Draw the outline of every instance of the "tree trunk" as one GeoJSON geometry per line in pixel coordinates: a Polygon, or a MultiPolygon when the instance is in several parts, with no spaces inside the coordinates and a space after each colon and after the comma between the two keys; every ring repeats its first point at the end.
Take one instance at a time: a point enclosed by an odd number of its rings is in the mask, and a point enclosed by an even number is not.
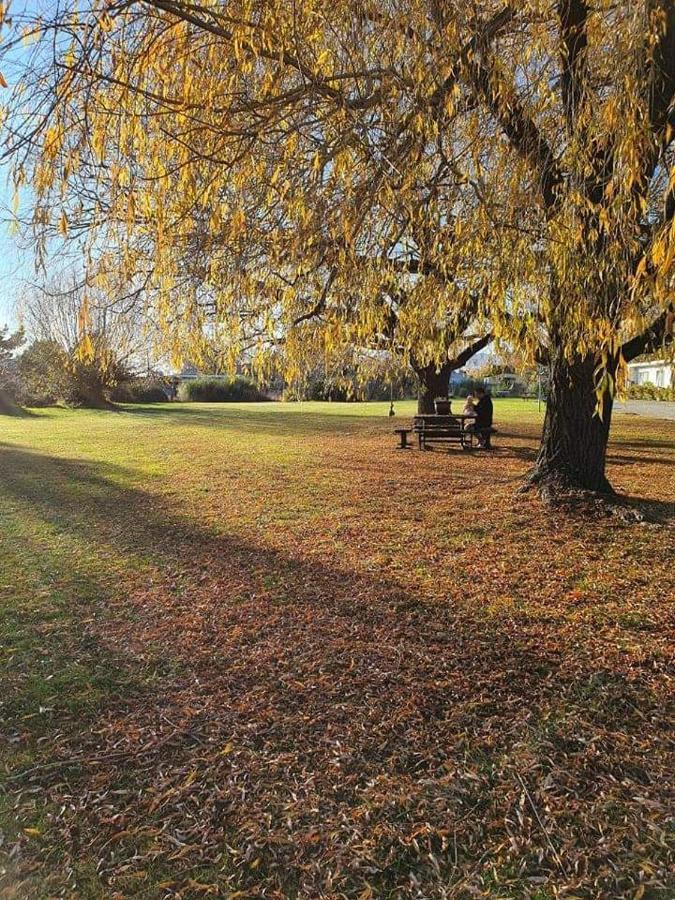
{"type": "Polygon", "coordinates": [[[570,489],[581,489],[604,493],[614,493],[605,475],[606,452],[609,434],[613,401],[609,392],[605,394],[599,411],[594,385],[594,373],[596,362],[593,356],[578,357],[569,362],[560,354],[554,358],[551,368],[550,386],[541,444],[535,469],[529,481],[544,487],[570,489]]]}
{"type": "Polygon", "coordinates": [[[414,367],[420,382],[420,388],[418,394],[418,414],[431,414],[435,412],[434,399],[439,398],[447,399],[449,395],[449,384],[450,376],[455,367],[450,362],[446,362],[437,369],[436,365],[432,363],[424,367],[414,367]]]}

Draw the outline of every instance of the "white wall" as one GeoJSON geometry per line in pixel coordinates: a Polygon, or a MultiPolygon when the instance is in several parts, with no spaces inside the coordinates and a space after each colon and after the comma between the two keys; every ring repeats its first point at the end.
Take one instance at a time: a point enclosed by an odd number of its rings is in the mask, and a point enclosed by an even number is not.
{"type": "Polygon", "coordinates": [[[630,363],[628,367],[629,371],[629,379],[630,383],[641,384],[648,382],[660,387],[670,387],[673,383],[673,365],[663,362],[655,361],[647,363],[630,363]]]}

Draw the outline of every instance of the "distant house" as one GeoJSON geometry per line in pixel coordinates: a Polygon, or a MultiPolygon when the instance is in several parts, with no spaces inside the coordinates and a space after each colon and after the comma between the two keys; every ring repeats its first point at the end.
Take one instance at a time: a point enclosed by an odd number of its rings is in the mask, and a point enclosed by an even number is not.
{"type": "Polygon", "coordinates": [[[650,359],[642,358],[628,363],[628,379],[630,384],[641,384],[650,383],[658,387],[667,388],[675,384],[674,368],[673,364],[662,359],[650,359]]]}
{"type": "Polygon", "coordinates": [[[177,384],[197,379],[220,380],[229,380],[230,374],[213,373],[200,369],[191,363],[185,363],[179,372],[171,373],[169,377],[177,384]]]}

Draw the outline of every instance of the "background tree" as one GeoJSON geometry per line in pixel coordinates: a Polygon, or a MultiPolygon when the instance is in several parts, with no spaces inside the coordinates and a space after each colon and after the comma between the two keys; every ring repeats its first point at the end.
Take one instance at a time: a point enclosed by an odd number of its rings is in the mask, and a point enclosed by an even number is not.
{"type": "Polygon", "coordinates": [[[0,330],[0,412],[9,412],[14,408],[17,397],[18,387],[16,372],[16,364],[14,358],[15,351],[24,343],[24,335],[22,329],[10,334],[8,326],[3,326],[0,330]]]}
{"type": "Polygon", "coordinates": [[[35,287],[27,292],[21,302],[20,310],[27,332],[35,339],[20,366],[27,379],[27,389],[35,398],[58,399],[77,405],[104,407],[109,404],[109,392],[119,383],[130,377],[131,370],[139,365],[138,353],[144,342],[135,316],[122,308],[102,291],[87,291],[86,285],[71,276],[60,276],[51,280],[46,287],[35,287]]]}
{"type": "MultiPolygon", "coordinates": [[[[154,311],[174,351],[198,358],[201,338],[221,345],[232,361],[253,345],[256,362],[283,336],[290,369],[302,367],[308,322],[328,353],[340,343],[368,348],[383,342],[414,363],[431,396],[447,393],[449,362],[470,349],[461,341],[467,328],[467,305],[476,313],[470,333],[487,340],[488,245],[482,239],[482,257],[470,250],[470,221],[475,200],[456,170],[456,159],[469,152],[443,132],[429,132],[417,116],[416,77],[425,77],[419,89],[435,91],[433,102],[447,123],[451,122],[454,81],[423,73],[430,38],[434,54],[449,43],[442,21],[430,22],[406,49],[407,29],[389,28],[395,19],[364,16],[361,4],[345,4],[336,10],[334,39],[325,47],[326,33],[314,35],[308,49],[317,71],[346,66],[346,73],[308,79],[304,62],[263,49],[264,67],[253,72],[252,60],[267,41],[276,42],[286,26],[297,31],[295,40],[309,39],[324,13],[309,3],[294,25],[289,6],[270,4],[259,10],[262,35],[240,53],[245,17],[233,32],[226,24],[232,17],[216,7],[201,20],[188,5],[107,5],[105,22],[65,13],[51,23],[64,37],[57,66],[41,65],[39,49],[22,88],[24,95],[54,98],[32,133],[18,115],[10,119],[9,148],[20,161],[15,174],[20,183],[30,170],[40,191],[36,217],[43,242],[50,229],[89,237],[91,247],[121,246],[122,269],[131,277],[145,276],[154,311]],[[371,29],[374,36],[363,45],[366,69],[355,68],[355,38],[371,29]],[[168,90],[166,72],[184,75],[168,90]],[[402,311],[392,299],[404,295],[410,300],[402,311]],[[152,45],[161,51],[150,59],[142,48],[152,45]],[[372,92],[373,80],[385,79],[381,89],[372,92]],[[344,90],[323,88],[343,81],[344,90]]],[[[111,270],[107,254],[96,255],[98,268],[111,270]]],[[[465,53],[459,33],[450,42],[465,53]]]]}

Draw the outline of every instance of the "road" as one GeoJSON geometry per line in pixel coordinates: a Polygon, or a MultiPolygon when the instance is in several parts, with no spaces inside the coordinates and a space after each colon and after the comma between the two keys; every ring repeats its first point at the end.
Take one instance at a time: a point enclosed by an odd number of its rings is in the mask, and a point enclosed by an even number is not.
{"type": "Polygon", "coordinates": [[[617,403],[615,409],[617,412],[627,414],[636,415],[644,417],[665,419],[675,421],[675,402],[655,401],[629,400],[624,403],[617,403]]]}

